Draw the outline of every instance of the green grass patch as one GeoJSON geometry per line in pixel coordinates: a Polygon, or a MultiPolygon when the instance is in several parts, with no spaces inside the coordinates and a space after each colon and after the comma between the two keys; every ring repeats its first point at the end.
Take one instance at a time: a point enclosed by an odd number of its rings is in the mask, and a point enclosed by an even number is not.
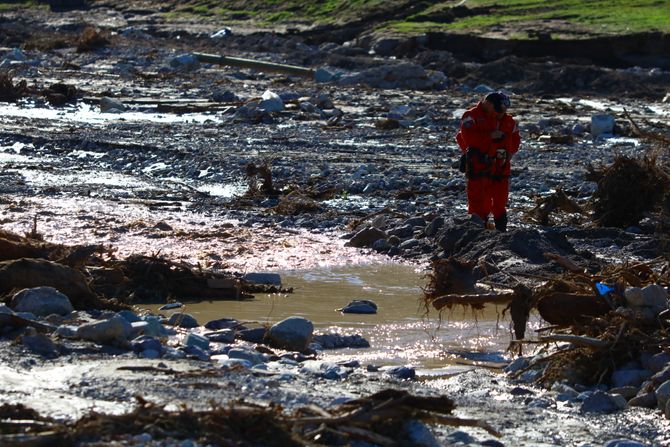
{"type": "Polygon", "coordinates": [[[192,0],[183,2],[174,2],[174,10],[165,14],[167,18],[187,15],[213,18],[217,20],[246,20],[269,24],[296,23],[310,24],[319,23],[344,23],[372,16],[383,16],[386,11],[394,11],[394,15],[385,22],[374,24],[379,28],[406,33],[419,33],[429,31],[449,31],[482,32],[504,28],[516,35],[523,34],[526,27],[540,28],[557,26],[569,33],[571,28],[577,31],[586,31],[591,34],[606,34],[657,31],[670,32],[670,0],[468,0],[466,6],[478,14],[454,19],[450,10],[458,1],[430,0],[314,0],[309,2],[302,0],[192,0]]]}
{"type": "Polygon", "coordinates": [[[20,9],[25,9],[29,8],[34,9],[47,9],[49,5],[35,1],[16,1],[14,2],[6,2],[0,3],[0,12],[5,11],[10,11],[20,9]]]}
{"type": "Polygon", "coordinates": [[[670,0],[591,0],[587,1],[577,0],[555,0],[551,1],[531,0],[469,0],[466,5],[471,9],[484,8],[481,14],[457,19],[450,23],[429,20],[432,15],[440,16],[444,11],[440,4],[406,19],[390,24],[390,28],[402,32],[417,32],[435,30],[485,30],[510,24],[517,28],[523,28],[524,24],[560,24],[568,29],[572,27],[598,34],[629,33],[649,31],[670,32],[670,0]]]}

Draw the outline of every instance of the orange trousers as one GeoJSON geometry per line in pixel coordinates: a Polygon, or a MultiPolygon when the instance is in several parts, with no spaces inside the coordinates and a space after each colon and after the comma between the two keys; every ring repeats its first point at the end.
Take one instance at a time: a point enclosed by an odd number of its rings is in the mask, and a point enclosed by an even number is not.
{"type": "Polygon", "coordinates": [[[506,212],[506,207],[508,202],[509,190],[509,178],[497,179],[492,179],[488,177],[482,177],[467,180],[468,213],[478,215],[485,223],[491,213],[494,219],[500,219],[506,212]]]}

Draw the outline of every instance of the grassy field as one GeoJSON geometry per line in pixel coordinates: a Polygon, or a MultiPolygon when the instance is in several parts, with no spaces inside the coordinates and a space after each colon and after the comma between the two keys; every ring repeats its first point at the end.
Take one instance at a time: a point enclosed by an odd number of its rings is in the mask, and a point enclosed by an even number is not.
{"type": "MultiPolygon", "coordinates": [[[[524,35],[528,29],[579,34],[624,34],[648,31],[670,32],[670,0],[469,0],[461,1],[427,0],[193,0],[182,1],[172,0],[155,4],[170,9],[164,15],[169,18],[196,16],[206,19],[231,23],[248,22],[268,26],[279,24],[289,25],[342,24],[353,21],[371,19],[369,25],[370,29],[384,29],[396,32],[421,33],[428,31],[452,31],[476,33],[496,33],[519,37],[524,35]],[[451,9],[460,3],[469,9],[451,9]]],[[[0,10],[19,7],[34,6],[45,3],[32,0],[21,2],[0,2],[0,10]]]]}
{"type": "Polygon", "coordinates": [[[185,2],[175,2],[172,14],[195,14],[231,20],[254,20],[266,23],[340,23],[389,12],[388,21],[377,21],[373,26],[401,32],[450,31],[486,31],[502,27],[519,29],[531,25],[537,28],[545,24],[548,28],[557,25],[563,28],[587,31],[592,34],[622,34],[654,30],[670,32],[670,0],[555,0],[551,1],[535,0],[468,0],[462,3],[478,14],[454,19],[449,9],[460,2],[432,0],[415,1],[399,0],[317,0],[311,1],[289,0],[246,0],[192,0],[185,2]]]}

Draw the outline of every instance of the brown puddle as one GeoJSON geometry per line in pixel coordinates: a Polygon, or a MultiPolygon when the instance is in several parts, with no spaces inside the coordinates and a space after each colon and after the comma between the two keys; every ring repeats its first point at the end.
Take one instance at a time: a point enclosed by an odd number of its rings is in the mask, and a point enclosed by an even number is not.
{"type": "MultiPolygon", "coordinates": [[[[414,266],[385,263],[285,272],[281,273],[284,287],[294,287],[294,294],[257,295],[253,301],[206,301],[186,303],[180,310],[162,312],[167,316],[176,311],[185,312],[194,316],[201,324],[214,319],[230,317],[240,320],[271,324],[293,315],[302,316],[314,322],[317,332],[337,332],[343,334],[361,334],[371,343],[371,349],[325,351],[325,357],[334,361],[355,358],[365,364],[406,364],[424,368],[439,368],[461,362],[463,358],[484,362],[503,361],[505,351],[511,338],[508,319],[499,318],[502,308],[489,307],[474,315],[471,310],[458,309],[443,314],[441,324],[436,311],[431,309],[429,317],[425,317],[425,310],[419,302],[426,281],[423,273],[414,266]],[[366,299],[374,301],[378,306],[378,313],[374,315],[343,314],[335,310],[344,306],[353,299],[366,299]]],[[[161,306],[144,306],[154,312],[161,306]]],[[[537,327],[537,322],[531,321],[530,328],[537,327]]]]}

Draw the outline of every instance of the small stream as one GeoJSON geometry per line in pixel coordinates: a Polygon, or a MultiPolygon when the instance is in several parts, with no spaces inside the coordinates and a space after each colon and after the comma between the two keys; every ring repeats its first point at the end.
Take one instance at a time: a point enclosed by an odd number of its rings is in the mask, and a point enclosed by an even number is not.
{"type": "MultiPolygon", "coordinates": [[[[469,309],[459,309],[443,313],[441,322],[434,308],[427,316],[422,300],[422,288],[427,282],[424,272],[411,265],[380,263],[297,271],[281,272],[283,285],[295,288],[292,294],[257,295],[252,301],[205,301],[186,303],[182,309],[163,313],[167,316],[176,311],[190,313],[201,323],[224,317],[232,317],[241,321],[271,324],[293,315],[305,317],[315,323],[315,332],[335,332],[343,334],[360,334],[370,342],[371,348],[324,351],[325,357],[334,361],[355,358],[365,364],[385,365],[394,364],[409,365],[419,368],[423,374],[435,374],[446,367],[450,373],[457,364],[489,364],[508,360],[505,351],[511,339],[508,319],[502,317],[502,307],[489,307],[476,313],[469,309]],[[380,307],[375,315],[344,314],[337,311],[353,299],[373,300],[380,307]]],[[[529,329],[538,327],[540,322],[532,320],[529,329]]],[[[157,312],[158,306],[148,306],[150,310],[157,312]]]]}

